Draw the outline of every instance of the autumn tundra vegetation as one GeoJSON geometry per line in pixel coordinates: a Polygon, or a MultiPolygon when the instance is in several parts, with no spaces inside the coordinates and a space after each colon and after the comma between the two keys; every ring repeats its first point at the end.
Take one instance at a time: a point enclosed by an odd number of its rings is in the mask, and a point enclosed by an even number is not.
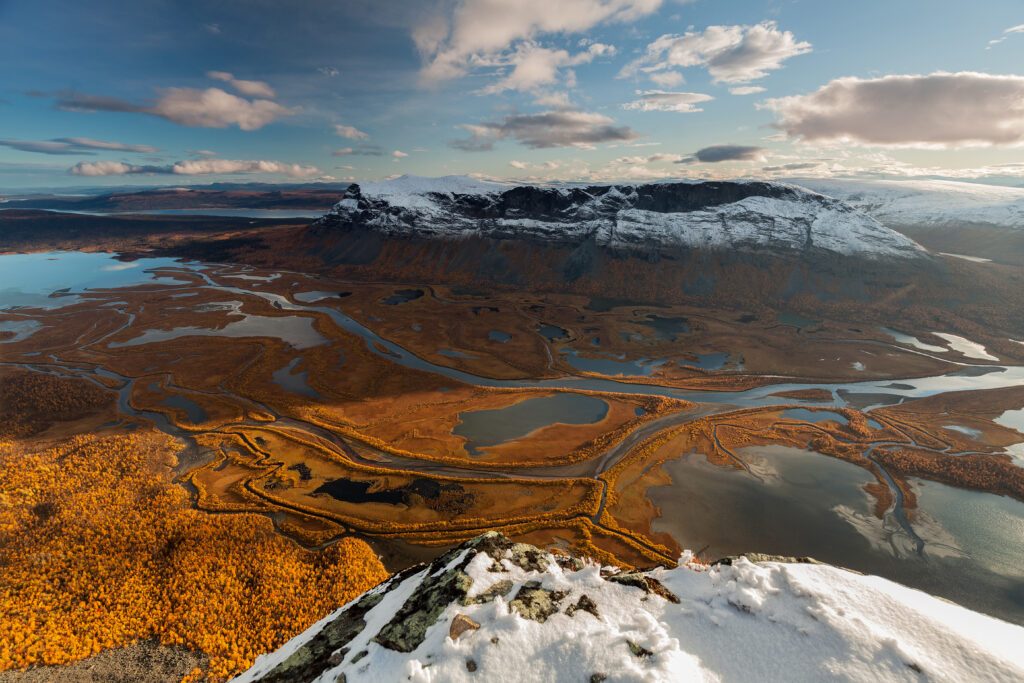
{"type": "MultiPolygon", "coordinates": [[[[0,396],[0,670],[66,663],[143,640],[190,649],[207,658],[192,679],[223,680],[396,570],[492,528],[529,543],[634,567],[674,564],[681,549],[670,535],[651,529],[659,512],[648,497],[651,488],[669,483],[663,464],[693,452],[722,468],[744,469],[744,448],[779,443],[847,461],[872,473],[865,488],[879,518],[896,503],[882,468],[893,478],[907,508],[914,507],[913,477],[1024,498],[1024,472],[1001,453],[1014,435],[991,421],[1021,393],[920,399],[866,413],[852,407],[832,408],[820,420],[786,418],[786,409],[832,401],[827,389],[779,390],[774,407],[704,409],[699,391],[740,391],[781,382],[783,372],[810,382],[936,374],[952,368],[945,360],[880,345],[878,333],[823,316],[811,332],[778,322],[774,312],[594,301],[586,294],[469,293],[454,286],[414,285],[423,294],[405,303],[389,303],[396,286],[370,282],[333,283],[298,273],[247,282],[248,291],[219,291],[194,273],[168,270],[181,285],[98,292],[60,309],[32,312],[42,326],[27,339],[5,343],[0,396]],[[475,385],[445,374],[399,364],[382,341],[369,342],[335,324],[323,308],[334,308],[434,365],[495,380],[608,377],[570,365],[574,359],[627,361],[668,359],[609,392],[576,387],[475,385]],[[572,425],[553,416],[506,441],[477,448],[456,431],[468,413],[503,410],[560,393],[604,402],[603,418],[572,425]],[[305,331],[296,344],[275,336],[175,335],[175,330],[223,330],[252,316],[305,331]],[[328,293],[314,311],[283,311],[253,292],[286,296],[316,290],[328,293]],[[962,416],[984,433],[980,443],[942,429],[950,413],[962,416]],[[628,390],[629,384],[684,388],[693,401],[628,390]],[[694,366],[701,355],[724,350],[728,358],[717,371],[694,366]],[[157,343],[135,344],[147,330],[170,337],[157,343]],[[662,328],[667,320],[688,333],[684,343],[662,328]],[[560,331],[550,339],[538,332],[546,326],[560,331]],[[858,359],[871,359],[864,371],[852,367],[858,359]]],[[[216,266],[206,276],[233,286],[250,271],[216,266]]]]}

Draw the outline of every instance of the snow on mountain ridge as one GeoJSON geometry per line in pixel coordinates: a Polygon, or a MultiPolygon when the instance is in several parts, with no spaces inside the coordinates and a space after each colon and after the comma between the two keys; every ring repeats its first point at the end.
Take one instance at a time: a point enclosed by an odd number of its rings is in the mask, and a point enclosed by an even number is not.
{"type": "Polygon", "coordinates": [[[395,180],[350,187],[341,201],[318,224],[368,228],[387,235],[443,239],[478,236],[502,239],[528,239],[575,244],[593,238],[599,246],[644,251],[685,248],[801,251],[816,250],[875,258],[916,258],[927,253],[918,244],[839,201],[795,185],[754,181],[657,183],[641,185],[544,186],[510,185],[455,176],[433,179],[404,176],[395,180]]]}
{"type": "Polygon", "coordinates": [[[968,224],[983,224],[1024,230],[1024,188],[988,185],[946,180],[878,180],[808,179],[793,178],[788,181],[843,201],[867,213],[885,224],[908,226],[928,226],[941,227],[968,224]]]}
{"type": "Polygon", "coordinates": [[[335,681],[525,681],[814,681],[1021,680],[1024,675],[1024,629],[879,578],[832,567],[777,558],[737,558],[727,565],[701,566],[685,553],[678,568],[628,572],[564,556],[555,556],[491,532],[445,554],[429,564],[411,568],[331,614],[274,652],[260,657],[236,683],[335,681]]]}

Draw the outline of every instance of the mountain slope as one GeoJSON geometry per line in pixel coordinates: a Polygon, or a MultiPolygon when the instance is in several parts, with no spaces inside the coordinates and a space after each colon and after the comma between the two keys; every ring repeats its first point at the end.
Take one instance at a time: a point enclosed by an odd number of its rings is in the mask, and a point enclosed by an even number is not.
{"type": "Polygon", "coordinates": [[[1024,265],[1024,188],[1020,188],[941,180],[900,180],[792,179],[793,182],[846,202],[924,245],[932,251],[964,255],[1016,265],[1024,265]]]}
{"type": "Polygon", "coordinates": [[[681,681],[942,680],[1020,680],[1024,675],[1024,629],[971,611],[877,577],[865,576],[825,565],[739,558],[728,565],[706,566],[683,561],[678,569],[629,573],[547,553],[492,533],[471,541],[430,563],[408,569],[312,626],[276,652],[260,657],[251,669],[236,679],[240,683],[323,681],[681,681]]]}
{"type": "Polygon", "coordinates": [[[810,253],[823,252],[872,258],[922,258],[925,252],[916,243],[836,200],[794,186],[757,182],[668,183],[574,187],[507,186],[457,177],[429,179],[406,176],[393,181],[350,187],[333,210],[316,224],[320,229],[369,230],[383,236],[451,240],[469,236],[571,245],[592,241],[599,247],[627,253],[658,253],[689,249],[783,253],[810,253]]]}
{"type": "Polygon", "coordinates": [[[840,200],[869,214],[887,225],[911,225],[941,227],[969,224],[981,224],[1024,230],[1024,188],[1019,188],[940,180],[900,180],[793,179],[794,183],[840,200]]]}

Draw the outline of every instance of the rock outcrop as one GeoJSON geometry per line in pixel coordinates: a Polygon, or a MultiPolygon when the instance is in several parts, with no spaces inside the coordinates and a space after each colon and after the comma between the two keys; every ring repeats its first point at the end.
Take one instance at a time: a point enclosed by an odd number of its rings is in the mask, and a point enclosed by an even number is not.
{"type": "Polygon", "coordinates": [[[409,568],[325,618],[275,652],[262,657],[236,680],[240,683],[339,681],[652,681],[708,680],[723,681],[884,680],[1020,680],[1024,676],[1023,629],[875,577],[869,577],[817,563],[731,557],[728,564],[704,565],[685,554],[678,568],[626,572],[577,558],[548,553],[491,532],[450,551],[430,563],[409,568]]]}

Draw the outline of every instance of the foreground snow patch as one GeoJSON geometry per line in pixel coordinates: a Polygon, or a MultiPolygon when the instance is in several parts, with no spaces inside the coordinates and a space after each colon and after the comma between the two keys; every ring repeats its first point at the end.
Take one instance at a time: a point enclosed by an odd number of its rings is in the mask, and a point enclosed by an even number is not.
{"type": "Polygon", "coordinates": [[[261,657],[238,681],[609,681],[920,681],[1024,681],[1024,629],[885,580],[823,565],[737,559],[731,565],[701,566],[684,554],[679,568],[627,573],[570,558],[558,558],[491,533],[441,557],[429,566],[407,571],[309,629],[277,652],[261,657]]]}

